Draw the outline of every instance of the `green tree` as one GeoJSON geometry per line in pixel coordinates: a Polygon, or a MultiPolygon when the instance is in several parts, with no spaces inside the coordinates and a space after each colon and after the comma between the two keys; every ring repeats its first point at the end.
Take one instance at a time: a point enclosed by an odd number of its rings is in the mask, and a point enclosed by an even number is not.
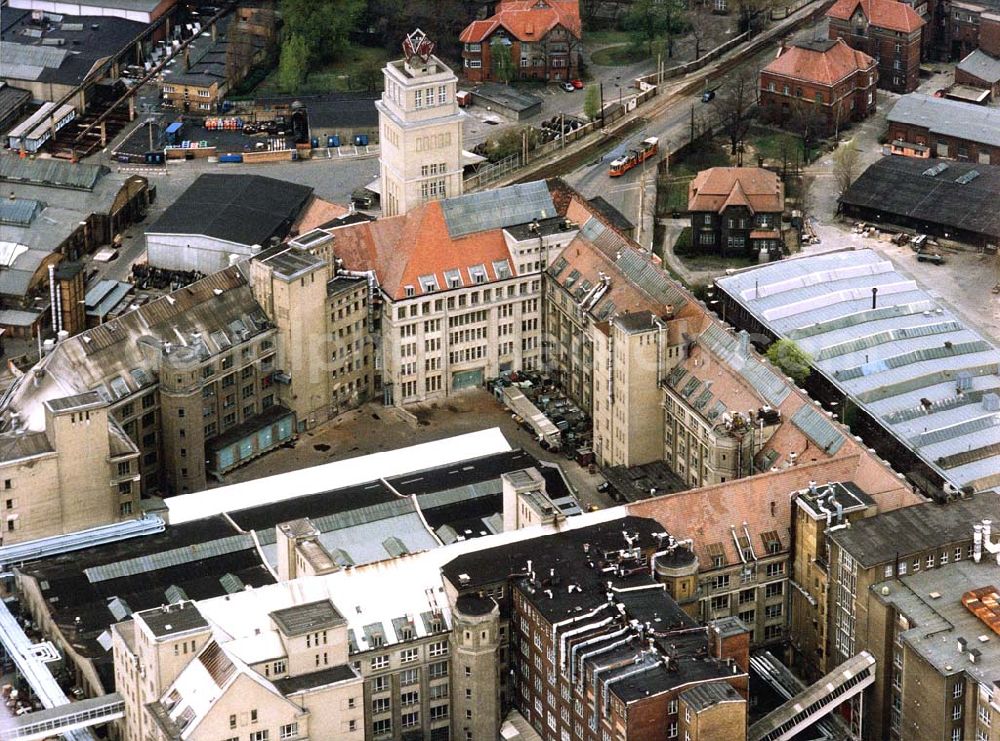
{"type": "Polygon", "coordinates": [[[782,339],[773,343],[767,350],[766,357],[785,374],[794,380],[796,384],[801,386],[810,374],[811,370],[812,357],[798,345],[794,341],[782,339]]]}
{"type": "Polygon", "coordinates": [[[645,46],[648,54],[652,57],[653,51],[653,44],[666,29],[666,15],[662,4],[656,0],[634,0],[624,19],[623,23],[625,30],[629,32],[634,46],[638,48],[645,46]]]}
{"type": "Polygon", "coordinates": [[[308,75],[310,54],[306,41],[301,36],[293,35],[285,39],[282,46],[278,70],[278,85],[284,92],[297,93],[308,75]]]}
{"type": "Polygon", "coordinates": [[[584,115],[591,120],[597,119],[600,114],[600,93],[597,85],[589,85],[586,90],[583,108],[584,115]]]}
{"type": "Polygon", "coordinates": [[[496,37],[491,43],[490,48],[490,54],[492,63],[494,78],[507,84],[509,84],[513,78],[513,62],[511,52],[511,45],[496,37]]]}
{"type": "Polygon", "coordinates": [[[284,29],[285,40],[283,46],[297,36],[305,42],[310,64],[320,63],[336,59],[349,44],[349,34],[356,26],[356,22],[365,6],[365,0],[279,0],[284,29]]]}

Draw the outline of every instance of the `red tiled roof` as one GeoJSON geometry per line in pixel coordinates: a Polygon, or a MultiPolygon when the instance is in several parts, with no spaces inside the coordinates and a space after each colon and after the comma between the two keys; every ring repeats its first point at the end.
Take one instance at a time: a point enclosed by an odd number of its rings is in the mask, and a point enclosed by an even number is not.
{"type": "Polygon", "coordinates": [[[495,14],[488,19],[474,21],[467,26],[460,35],[460,40],[464,43],[476,43],[484,41],[496,30],[501,27],[518,40],[530,42],[542,39],[557,25],[563,25],[575,38],[580,38],[582,33],[578,0],[502,0],[495,14]]]}
{"type": "Polygon", "coordinates": [[[689,211],[702,211],[721,212],[726,206],[739,205],[749,206],[752,211],[766,213],[780,212],[783,208],[783,186],[778,175],[766,169],[753,167],[742,168],[730,167],[718,167],[700,171],[689,185],[689,211]]]}
{"type": "Polygon", "coordinates": [[[348,208],[313,196],[306,207],[299,216],[292,228],[293,233],[302,234],[333,220],[349,213],[348,208]]]}
{"type": "Polygon", "coordinates": [[[827,17],[843,20],[850,20],[859,7],[864,15],[872,26],[907,33],[920,29],[926,22],[914,9],[911,5],[899,0],[838,0],[826,13],[827,17]]]}
{"type": "Polygon", "coordinates": [[[763,72],[824,85],[832,85],[860,70],[867,70],[875,67],[875,60],[864,53],[850,48],[843,39],[820,42],[808,42],[787,47],[780,52],[778,57],[765,67],[763,72]]]}
{"type": "Polygon", "coordinates": [[[886,467],[879,466],[873,471],[873,457],[865,451],[856,450],[851,455],[805,464],[717,485],[657,497],[628,505],[630,515],[655,518],[676,538],[693,538],[695,552],[704,568],[712,568],[712,554],[721,544],[729,565],[741,562],[732,535],[731,526],[742,536],[742,524],[746,523],[755,550],[759,553],[767,553],[762,534],[776,531],[785,550],[790,547],[791,500],[789,492],[807,488],[810,481],[852,481],[873,498],[882,512],[922,503],[920,499],[886,467]]]}
{"type": "Polygon", "coordinates": [[[482,265],[485,269],[487,283],[499,280],[492,262],[506,260],[512,275],[516,275],[516,269],[500,228],[484,231],[453,239],[449,234],[439,201],[422,204],[405,215],[334,229],[334,252],[349,270],[375,270],[384,292],[395,300],[406,298],[406,286],[413,286],[415,296],[428,295],[421,290],[419,277],[431,275],[435,276],[439,292],[448,289],[444,271],[458,269],[463,287],[474,285],[475,281],[468,268],[482,265]]]}

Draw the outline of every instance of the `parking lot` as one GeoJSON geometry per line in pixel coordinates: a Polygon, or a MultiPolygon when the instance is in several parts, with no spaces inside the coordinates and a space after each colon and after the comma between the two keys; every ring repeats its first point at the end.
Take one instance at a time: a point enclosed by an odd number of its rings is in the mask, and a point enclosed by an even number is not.
{"type": "Polygon", "coordinates": [[[605,479],[599,474],[593,474],[562,454],[544,450],[538,444],[533,435],[523,429],[493,395],[481,389],[470,389],[444,401],[407,407],[407,411],[416,417],[418,424],[414,427],[403,420],[394,410],[375,403],[369,403],[311,431],[301,434],[294,448],[281,448],[227,475],[224,484],[240,482],[344,459],[431,441],[498,426],[513,448],[522,448],[540,460],[558,464],[566,474],[582,507],[586,509],[590,506],[606,507],[615,504],[606,493],[598,493],[596,487],[605,479]]]}

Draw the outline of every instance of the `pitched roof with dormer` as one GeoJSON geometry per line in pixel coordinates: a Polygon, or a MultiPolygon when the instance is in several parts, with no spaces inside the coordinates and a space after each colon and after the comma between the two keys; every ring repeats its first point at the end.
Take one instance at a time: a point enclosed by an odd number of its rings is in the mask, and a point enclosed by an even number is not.
{"type": "Polygon", "coordinates": [[[497,30],[502,28],[519,41],[530,42],[542,40],[555,26],[562,26],[576,38],[580,38],[582,34],[578,0],[504,0],[498,7],[495,14],[487,19],[474,21],[465,28],[460,36],[460,41],[464,43],[478,43],[484,41],[497,30]]]}
{"type": "Polygon", "coordinates": [[[914,9],[911,5],[899,0],[837,0],[826,13],[827,17],[840,20],[849,21],[859,9],[870,25],[880,28],[907,33],[918,30],[927,23],[914,9]]]}
{"type": "Polygon", "coordinates": [[[752,212],[771,213],[782,211],[784,198],[783,185],[777,174],[763,168],[715,167],[699,172],[689,185],[688,211],[720,213],[730,206],[740,206],[749,208],[752,212]]]}
{"type": "Polygon", "coordinates": [[[778,55],[762,72],[827,86],[831,86],[857,72],[875,68],[875,59],[864,53],[853,49],[842,39],[802,42],[781,49],[778,55]]]}

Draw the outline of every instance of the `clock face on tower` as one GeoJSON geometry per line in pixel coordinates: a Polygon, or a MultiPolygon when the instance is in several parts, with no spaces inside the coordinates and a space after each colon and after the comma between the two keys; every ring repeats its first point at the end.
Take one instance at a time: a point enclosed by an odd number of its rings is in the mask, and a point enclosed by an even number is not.
{"type": "Polygon", "coordinates": [[[402,44],[403,53],[407,62],[411,61],[416,56],[424,62],[428,61],[434,50],[435,44],[418,28],[406,36],[402,44]]]}

